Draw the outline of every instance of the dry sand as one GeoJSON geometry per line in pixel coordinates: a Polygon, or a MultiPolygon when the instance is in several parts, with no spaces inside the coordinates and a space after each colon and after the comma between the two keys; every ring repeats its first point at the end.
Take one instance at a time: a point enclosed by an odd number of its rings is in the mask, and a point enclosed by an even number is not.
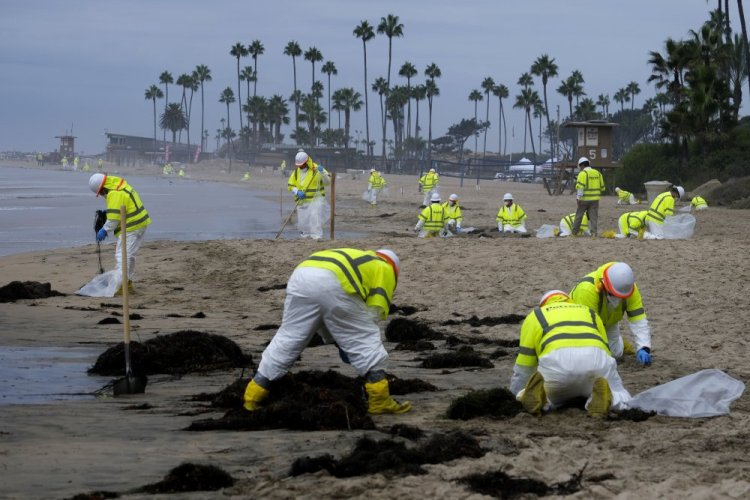
{"type": "MultiPolygon", "coordinates": [[[[293,432],[285,431],[189,433],[181,430],[195,420],[223,415],[187,398],[191,395],[221,390],[239,375],[238,371],[179,377],[154,376],[143,395],[85,401],[0,407],[0,498],[59,498],[96,490],[123,491],[156,481],[183,461],[217,464],[239,480],[235,487],[216,493],[201,492],[179,498],[259,497],[480,498],[456,480],[470,473],[497,470],[550,483],[567,479],[586,465],[580,498],[747,498],[750,494],[750,460],[747,453],[750,433],[750,405],[745,395],[733,404],[731,415],[709,419],[651,418],[643,422],[592,420],[582,410],[572,409],[536,418],[523,413],[509,420],[478,419],[461,422],[443,417],[449,402],[472,389],[507,386],[514,358],[498,358],[491,369],[428,370],[419,367],[418,353],[392,350],[394,344],[385,342],[391,354],[390,372],[400,377],[416,377],[434,383],[441,391],[409,395],[414,410],[406,415],[374,417],[377,427],[385,429],[396,423],[415,425],[432,434],[460,428],[474,434],[489,451],[484,457],[426,466],[428,475],[391,478],[379,475],[337,480],[324,472],[288,479],[289,466],[297,457],[347,453],[360,436],[387,437],[378,431],[293,432]],[[125,411],[128,407],[147,403],[151,409],[125,411]]],[[[393,248],[402,259],[402,273],[394,303],[420,309],[414,316],[447,333],[511,340],[518,338],[518,325],[481,326],[439,326],[440,322],[458,317],[527,314],[543,291],[553,288],[570,289],[578,279],[606,261],[623,260],[633,265],[653,332],[654,365],[642,369],[631,356],[618,365],[626,387],[633,393],[706,368],[719,368],[746,382],[750,376],[747,362],[750,283],[749,249],[750,218],[747,211],[712,208],[699,214],[695,235],[688,241],[648,241],[593,239],[481,238],[417,239],[412,232],[421,199],[415,177],[386,175],[391,196],[373,209],[360,199],[367,180],[339,177],[336,187],[336,230],[368,230],[369,236],[353,241],[242,240],[187,243],[146,241],[139,255],[137,287],[130,305],[144,318],[131,323],[136,341],[188,328],[222,335],[235,341],[256,360],[275,331],[253,331],[257,325],[281,322],[284,290],[258,291],[259,287],[285,283],[294,266],[313,251],[332,247],[393,248]],[[205,319],[190,318],[197,310],[205,313],[205,319]]],[[[96,266],[95,246],[0,257],[1,285],[13,280],[48,281],[67,296],[0,304],[1,343],[6,346],[100,346],[102,351],[122,338],[122,325],[97,325],[98,321],[116,311],[119,300],[72,296],[96,266]]],[[[576,205],[571,195],[551,197],[538,185],[483,181],[479,190],[471,180],[461,189],[456,179],[442,178],[441,194],[458,193],[464,210],[465,226],[492,228],[501,195],[510,190],[528,214],[527,228],[556,223],[576,205]]],[[[241,183],[242,168],[229,175],[217,164],[190,167],[189,176],[263,188],[274,198],[285,181],[278,172],[254,170],[251,182],[241,183]]],[[[350,376],[353,370],[340,363],[333,347],[308,349],[292,370],[332,368],[350,376]]],[[[607,196],[600,207],[600,228],[615,229],[617,217],[625,210],[607,196]]],[[[153,168],[122,167],[122,176],[155,172],[153,168]]],[[[113,266],[111,247],[107,247],[105,268],[113,266]]],[[[474,346],[487,354],[494,348],[474,346]]]]}

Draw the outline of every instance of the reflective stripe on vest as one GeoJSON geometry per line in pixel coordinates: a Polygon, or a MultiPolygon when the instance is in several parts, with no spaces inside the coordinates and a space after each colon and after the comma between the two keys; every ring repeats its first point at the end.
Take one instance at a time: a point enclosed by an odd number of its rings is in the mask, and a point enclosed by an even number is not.
{"type": "Polygon", "coordinates": [[[561,340],[595,340],[601,342],[608,350],[608,343],[599,332],[596,322],[596,316],[594,311],[589,309],[591,321],[560,321],[550,324],[544,314],[538,306],[534,310],[535,317],[540,324],[543,332],[539,349],[540,355],[552,343],[561,340]],[[589,331],[572,331],[568,329],[570,327],[586,328],[589,331]]]}
{"type": "Polygon", "coordinates": [[[654,201],[648,211],[648,218],[655,220],[659,224],[663,223],[665,217],[671,213],[673,213],[673,209],[668,207],[663,207],[664,203],[667,201],[667,197],[673,198],[670,192],[665,192],[658,196],[654,201]]]}
{"type": "Polygon", "coordinates": [[[424,230],[429,231],[439,231],[443,228],[445,216],[445,211],[443,206],[438,203],[433,203],[427,207],[420,213],[419,218],[424,221],[424,230]],[[427,211],[429,215],[424,215],[427,211]]]}

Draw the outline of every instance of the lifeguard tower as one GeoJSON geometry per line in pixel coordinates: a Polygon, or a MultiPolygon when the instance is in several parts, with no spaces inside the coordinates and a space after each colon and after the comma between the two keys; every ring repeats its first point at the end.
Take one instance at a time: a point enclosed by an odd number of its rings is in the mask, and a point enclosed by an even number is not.
{"type": "Polygon", "coordinates": [[[545,183],[549,194],[563,194],[566,188],[570,187],[571,193],[575,191],[575,177],[578,158],[585,157],[589,159],[591,166],[602,172],[608,192],[612,191],[615,170],[619,165],[613,161],[612,153],[613,135],[614,128],[619,124],[602,120],[588,120],[590,121],[570,122],[564,123],[563,127],[577,129],[577,143],[574,155],[574,159],[554,164],[554,174],[550,182],[545,183]]]}
{"type": "Polygon", "coordinates": [[[75,152],[75,148],[74,144],[76,137],[71,135],[64,135],[62,136],[56,136],[54,137],[60,139],[60,143],[59,150],[60,158],[66,157],[70,159],[74,157],[75,152]]]}

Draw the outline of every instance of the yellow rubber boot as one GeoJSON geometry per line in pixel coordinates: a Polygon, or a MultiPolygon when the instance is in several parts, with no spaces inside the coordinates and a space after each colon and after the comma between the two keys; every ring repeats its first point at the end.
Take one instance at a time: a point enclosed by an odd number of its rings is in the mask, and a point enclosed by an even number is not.
{"type": "Polygon", "coordinates": [[[544,386],[544,378],[537,370],[528,381],[525,387],[524,393],[521,395],[520,401],[527,412],[535,416],[540,416],[547,402],[546,394],[544,386]]]}
{"type": "Polygon", "coordinates": [[[596,418],[604,418],[608,416],[612,400],[612,395],[610,387],[606,379],[599,377],[594,382],[592,390],[591,399],[587,408],[589,415],[596,418]]]}
{"type": "Polygon", "coordinates": [[[411,407],[411,402],[397,403],[390,395],[388,382],[386,378],[379,381],[365,384],[365,388],[368,395],[368,412],[371,414],[401,414],[410,411],[411,407]]]}
{"type": "Polygon", "coordinates": [[[248,411],[254,411],[258,409],[258,405],[269,395],[269,391],[259,385],[252,379],[247,386],[244,395],[244,408],[248,411]]]}

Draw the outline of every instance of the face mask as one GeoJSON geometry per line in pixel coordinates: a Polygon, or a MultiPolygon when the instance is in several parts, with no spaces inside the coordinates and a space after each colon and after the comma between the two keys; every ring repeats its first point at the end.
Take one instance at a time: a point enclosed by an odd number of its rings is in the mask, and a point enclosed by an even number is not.
{"type": "Polygon", "coordinates": [[[621,299],[618,298],[610,294],[607,294],[607,301],[608,309],[614,309],[618,306],[619,306],[621,299]]]}

